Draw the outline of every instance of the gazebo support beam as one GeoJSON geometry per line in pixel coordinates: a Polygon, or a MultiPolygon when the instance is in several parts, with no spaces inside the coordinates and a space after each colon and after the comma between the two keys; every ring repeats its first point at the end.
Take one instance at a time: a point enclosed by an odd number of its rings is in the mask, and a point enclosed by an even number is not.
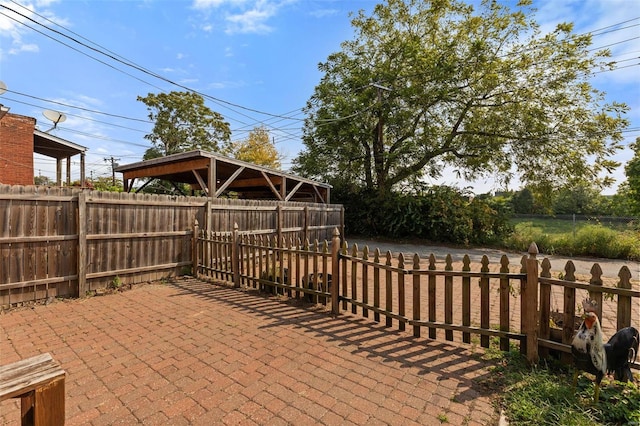
{"type": "Polygon", "coordinates": [[[283,199],[282,197],[275,186],[272,182],[268,175],[263,171],[261,171],[261,173],[265,180],[268,184],[271,190],[281,202],[283,199]]]}
{"type": "Polygon", "coordinates": [[[215,193],[215,198],[218,198],[235,179],[245,170],[245,169],[244,165],[235,171],[218,189],[215,193]]]}
{"type": "Polygon", "coordinates": [[[313,185],[313,188],[315,192],[321,201],[326,204],[326,202],[324,198],[319,191],[317,187],[318,186],[313,185]]]}
{"type": "Polygon", "coordinates": [[[302,180],[301,182],[298,182],[298,183],[287,196],[285,199],[285,201],[289,201],[291,198],[298,190],[303,184],[302,180]]]}
{"type": "Polygon", "coordinates": [[[200,175],[196,170],[192,170],[193,173],[200,186],[205,192],[208,196],[210,193],[209,188],[200,175]]]}

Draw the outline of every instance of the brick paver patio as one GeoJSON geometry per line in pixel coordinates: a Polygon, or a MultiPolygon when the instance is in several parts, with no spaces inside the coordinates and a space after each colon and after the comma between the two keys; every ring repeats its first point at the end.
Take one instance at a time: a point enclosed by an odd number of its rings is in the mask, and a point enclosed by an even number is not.
{"type": "MultiPolygon", "coordinates": [[[[175,283],[145,285],[122,293],[14,310],[0,315],[0,365],[49,351],[66,371],[66,413],[68,425],[156,424],[163,425],[199,424],[340,425],[351,424],[440,425],[443,419],[453,425],[482,425],[498,423],[489,395],[482,393],[474,380],[488,374],[488,364],[477,357],[482,350],[473,346],[418,339],[346,313],[336,318],[315,308],[192,280],[179,280],[175,283]]],[[[0,403],[0,424],[19,424],[19,404],[14,400],[0,403]]]]}

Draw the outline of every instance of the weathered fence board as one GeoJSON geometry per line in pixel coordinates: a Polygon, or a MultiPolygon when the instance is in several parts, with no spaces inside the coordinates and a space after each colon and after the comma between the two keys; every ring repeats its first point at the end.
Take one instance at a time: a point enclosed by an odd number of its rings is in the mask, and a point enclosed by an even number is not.
{"type": "MultiPolygon", "coordinates": [[[[241,230],[271,235],[326,238],[334,227],[342,228],[342,206],[246,200],[209,199],[200,197],[176,197],[148,194],[110,193],[84,190],[80,188],[59,188],[0,185],[0,306],[4,307],[52,297],[84,296],[100,289],[155,280],[189,271],[193,265],[192,252],[193,226],[196,219],[202,229],[213,231],[231,231],[234,223],[239,221],[247,226],[241,230]],[[210,222],[215,228],[206,228],[210,222]]],[[[222,264],[209,264],[209,268],[220,268],[217,274],[227,276],[222,264]]]]}

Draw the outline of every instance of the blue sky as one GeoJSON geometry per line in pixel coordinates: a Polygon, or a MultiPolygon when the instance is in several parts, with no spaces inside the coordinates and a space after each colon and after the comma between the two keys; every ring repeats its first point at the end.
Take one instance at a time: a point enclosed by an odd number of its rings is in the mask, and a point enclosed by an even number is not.
{"type": "MultiPolygon", "coordinates": [[[[0,79],[9,89],[0,99],[13,113],[36,117],[39,130],[48,130],[52,125],[41,113],[47,108],[66,113],[68,119],[52,132],[57,136],[89,148],[87,159],[87,176],[110,176],[110,165],[104,159],[113,156],[122,164],[139,161],[149,143],[142,137],[153,128],[148,121],[146,107],[135,99],[150,93],[183,89],[125,64],[130,64],[212,97],[206,105],[225,116],[232,129],[232,140],[243,140],[251,129],[260,124],[268,126],[279,150],[285,157],[282,167],[286,168],[301,149],[302,108],[322,76],[316,66],[333,52],[340,51],[340,42],[354,38],[349,13],[362,9],[371,11],[376,2],[367,0],[127,0],[0,0],[0,79]],[[100,54],[90,47],[110,52],[112,59],[100,54]],[[67,38],[49,29],[53,29],[74,39],[67,38]]],[[[630,130],[625,133],[627,144],[640,135],[640,0],[536,0],[537,19],[544,31],[551,31],[558,22],[573,21],[577,33],[595,31],[594,47],[609,46],[620,69],[595,75],[592,82],[594,86],[607,92],[607,99],[625,102],[630,106],[630,130]]],[[[471,187],[477,194],[498,189],[491,178],[468,183],[446,176],[437,183],[471,187]]],[[[54,159],[35,157],[36,174],[54,177],[54,159]]],[[[631,150],[625,149],[615,158],[623,163],[632,157],[631,150]]],[[[625,180],[622,167],[614,175],[618,182],[625,180]]],[[[509,189],[519,189],[516,181],[509,189]]],[[[604,193],[615,193],[615,186],[604,193]]]]}

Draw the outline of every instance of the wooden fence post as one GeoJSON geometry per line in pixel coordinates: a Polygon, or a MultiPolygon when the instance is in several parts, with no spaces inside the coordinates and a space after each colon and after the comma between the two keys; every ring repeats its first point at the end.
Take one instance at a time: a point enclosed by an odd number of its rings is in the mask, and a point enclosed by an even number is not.
{"type": "MultiPolygon", "coordinates": [[[[564,304],[563,308],[564,312],[562,344],[570,345],[575,331],[574,326],[575,321],[576,297],[576,289],[572,287],[566,286],[563,293],[564,304]]],[[[564,273],[564,280],[573,282],[576,281],[575,274],[575,267],[572,261],[570,260],[565,264],[564,273]]],[[[561,360],[563,363],[570,364],[574,361],[571,353],[561,353],[561,360]]]]}
{"type": "Polygon", "coordinates": [[[78,241],[77,264],[78,286],[78,297],[86,297],[89,290],[86,277],[87,253],[87,238],[86,240],[87,229],[86,194],[81,190],[78,195],[78,241]]]}
{"type": "Polygon", "coordinates": [[[526,336],[526,356],[529,363],[535,365],[539,360],[537,336],[538,338],[538,326],[537,322],[538,306],[538,262],[536,257],[539,252],[536,244],[532,243],[528,249],[529,256],[526,260],[526,272],[527,278],[521,295],[523,304],[523,308],[526,307],[525,312],[522,312],[524,323],[524,329],[523,331],[526,336]]]}
{"type": "Polygon", "coordinates": [[[308,206],[304,206],[304,222],[303,237],[303,241],[305,241],[309,240],[309,210],[308,206]]]}
{"type": "Polygon", "coordinates": [[[192,264],[193,274],[194,278],[198,278],[198,266],[199,260],[198,245],[199,231],[200,233],[199,227],[199,223],[197,219],[195,219],[193,230],[192,247],[192,264]]]}
{"type": "Polygon", "coordinates": [[[239,255],[239,249],[238,228],[238,224],[234,222],[232,237],[231,258],[232,256],[232,267],[233,279],[234,287],[240,287],[240,275],[239,266],[240,262],[239,255]]]}
{"type": "MultiPolygon", "coordinates": [[[[547,340],[550,339],[551,301],[551,291],[552,293],[551,285],[547,283],[541,283],[539,291],[540,320],[539,333],[539,338],[547,340]]],[[[546,257],[541,263],[542,270],[540,273],[540,277],[551,278],[551,265],[549,260],[546,257]]],[[[549,349],[543,346],[540,350],[539,354],[543,359],[549,356],[549,349]]]]}
{"type": "Polygon", "coordinates": [[[282,241],[283,225],[284,221],[284,217],[282,205],[278,204],[276,208],[276,230],[277,242],[276,246],[280,245],[282,241]]]}
{"type": "MultiPolygon", "coordinates": [[[[510,331],[510,288],[511,284],[509,278],[500,278],[500,331],[510,331]]],[[[509,258],[504,254],[501,258],[501,266],[500,273],[509,274],[509,258]]],[[[510,346],[508,338],[500,338],[500,349],[505,352],[509,351],[510,346]]]]}
{"type": "MultiPolygon", "coordinates": [[[[487,275],[480,278],[480,287],[481,299],[480,303],[481,307],[481,328],[487,329],[490,328],[490,281],[487,275]]],[[[488,257],[484,255],[481,260],[482,267],[481,268],[481,272],[486,273],[490,272],[489,264],[490,264],[488,257]]],[[[481,335],[481,346],[485,348],[489,348],[490,344],[489,336],[485,335],[481,335]]],[[[537,282],[537,273],[536,275],[536,284],[537,282]]]]}
{"type": "Polygon", "coordinates": [[[340,213],[340,234],[343,239],[344,237],[345,233],[345,211],[344,206],[341,206],[340,213]]]}
{"type": "MultiPolygon", "coordinates": [[[[602,311],[603,307],[603,294],[601,291],[589,290],[589,298],[596,303],[596,313],[600,321],[602,327],[604,327],[605,323],[602,311]]],[[[590,270],[591,276],[589,282],[592,287],[591,288],[595,288],[602,287],[603,281],[601,277],[603,273],[601,268],[599,264],[595,262],[590,270]]]]}
{"type": "MultiPolygon", "coordinates": [[[[618,330],[631,325],[631,313],[632,301],[631,297],[627,296],[618,295],[617,300],[618,301],[617,308],[617,322],[616,326],[618,330]]],[[[631,279],[632,275],[628,267],[625,265],[620,270],[618,276],[620,279],[617,285],[618,288],[625,289],[632,289],[631,279]]]]}
{"type": "MultiPolygon", "coordinates": [[[[413,258],[413,269],[415,272],[413,274],[413,320],[420,321],[421,317],[420,300],[420,276],[417,272],[420,268],[420,256],[416,253],[413,258]]],[[[420,325],[413,325],[413,337],[420,337],[420,325]]]]}
{"type": "MultiPolygon", "coordinates": [[[[430,274],[427,278],[427,317],[430,322],[435,322],[437,317],[436,316],[436,298],[437,294],[436,279],[436,275],[430,274]]],[[[436,264],[436,257],[432,252],[429,257],[429,261],[428,268],[431,271],[435,271],[437,269],[436,264]]],[[[430,339],[436,339],[437,335],[437,329],[432,327],[428,328],[428,334],[430,339]]],[[[414,280],[415,282],[415,275],[414,280]]]]}
{"type": "Polygon", "coordinates": [[[338,228],[334,228],[331,245],[331,264],[332,268],[331,287],[332,311],[333,315],[338,315],[340,311],[339,306],[340,275],[340,251],[341,247],[340,234],[338,228]]]}

